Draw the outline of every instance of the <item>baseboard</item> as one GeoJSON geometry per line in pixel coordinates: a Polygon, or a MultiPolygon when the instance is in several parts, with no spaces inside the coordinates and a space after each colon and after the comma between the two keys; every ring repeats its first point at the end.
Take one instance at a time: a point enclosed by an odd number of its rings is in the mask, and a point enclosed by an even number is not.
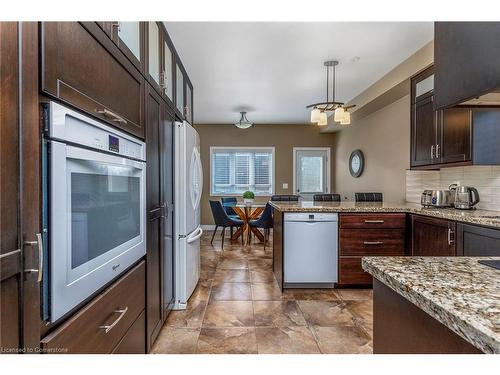
{"type": "Polygon", "coordinates": [[[201,228],[205,231],[211,231],[215,230],[215,225],[201,225],[201,228]]]}

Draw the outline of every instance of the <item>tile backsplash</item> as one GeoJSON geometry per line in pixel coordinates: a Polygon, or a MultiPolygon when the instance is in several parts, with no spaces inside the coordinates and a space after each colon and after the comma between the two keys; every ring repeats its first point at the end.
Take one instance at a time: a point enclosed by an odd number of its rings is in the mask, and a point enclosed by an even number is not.
{"type": "Polygon", "coordinates": [[[496,210],[500,210],[500,166],[467,166],[461,167],[444,168],[436,171],[422,171],[406,170],[406,199],[408,202],[419,203],[421,194],[425,189],[448,189],[449,185],[455,183],[474,187],[479,191],[480,201],[477,207],[483,209],[496,210]]]}

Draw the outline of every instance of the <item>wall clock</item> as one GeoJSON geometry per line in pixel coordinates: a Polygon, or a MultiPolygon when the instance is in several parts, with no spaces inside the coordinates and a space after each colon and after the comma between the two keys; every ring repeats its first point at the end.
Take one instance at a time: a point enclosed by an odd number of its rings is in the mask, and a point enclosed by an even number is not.
{"type": "Polygon", "coordinates": [[[364,156],[361,150],[358,149],[353,151],[350,156],[349,163],[349,169],[351,176],[356,177],[354,178],[360,177],[363,172],[364,166],[364,156]]]}

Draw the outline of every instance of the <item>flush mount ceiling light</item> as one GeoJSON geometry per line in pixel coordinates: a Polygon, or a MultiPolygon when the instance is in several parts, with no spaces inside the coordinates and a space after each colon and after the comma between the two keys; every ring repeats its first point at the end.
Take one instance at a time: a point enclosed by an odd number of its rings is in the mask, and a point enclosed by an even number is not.
{"type": "Polygon", "coordinates": [[[247,112],[245,111],[241,112],[240,111],[241,116],[240,120],[238,122],[234,123],[235,126],[241,129],[245,129],[249,128],[253,126],[253,123],[248,120],[246,116],[247,112]]]}
{"type": "Polygon", "coordinates": [[[327,94],[326,101],[309,105],[305,108],[313,108],[311,112],[311,122],[316,123],[320,126],[327,125],[327,112],[334,112],[334,121],[338,122],[342,125],[349,125],[351,120],[350,112],[347,110],[356,106],[354,105],[346,106],[345,103],[335,101],[335,71],[338,61],[325,61],[324,65],[327,71],[327,94]],[[332,71],[331,85],[332,99],[330,102],[330,71],[332,71]]]}

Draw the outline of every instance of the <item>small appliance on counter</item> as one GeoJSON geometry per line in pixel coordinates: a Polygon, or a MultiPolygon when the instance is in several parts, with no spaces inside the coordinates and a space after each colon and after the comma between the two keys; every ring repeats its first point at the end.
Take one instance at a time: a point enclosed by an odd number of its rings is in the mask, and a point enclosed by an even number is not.
{"type": "Polygon", "coordinates": [[[450,190],[424,190],[421,196],[421,205],[425,207],[434,207],[438,208],[453,207],[454,205],[454,193],[450,190]]]}
{"type": "Polygon", "coordinates": [[[476,188],[472,187],[464,186],[459,186],[455,184],[450,185],[450,190],[454,192],[454,208],[464,210],[474,209],[476,204],[480,202],[479,194],[476,188]]]}

